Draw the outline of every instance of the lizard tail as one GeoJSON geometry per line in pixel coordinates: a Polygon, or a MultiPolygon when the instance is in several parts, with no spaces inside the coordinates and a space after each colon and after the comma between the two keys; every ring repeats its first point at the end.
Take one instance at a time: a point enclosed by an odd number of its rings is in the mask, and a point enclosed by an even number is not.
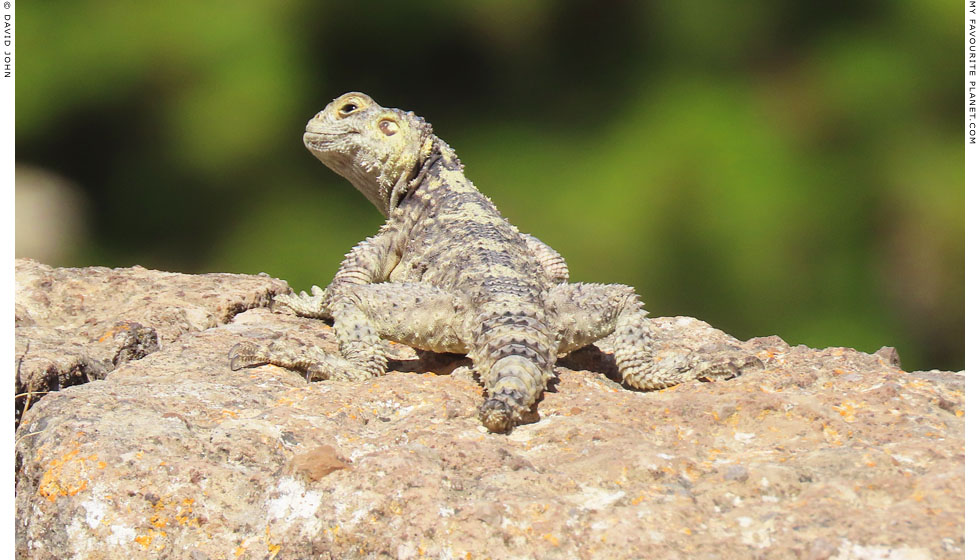
{"type": "Polygon", "coordinates": [[[509,311],[481,318],[484,329],[477,343],[473,357],[475,366],[487,391],[488,397],[479,410],[480,421],[492,432],[505,433],[510,431],[530,409],[540,396],[552,374],[557,355],[557,343],[544,333],[551,332],[541,320],[529,314],[509,311]]]}

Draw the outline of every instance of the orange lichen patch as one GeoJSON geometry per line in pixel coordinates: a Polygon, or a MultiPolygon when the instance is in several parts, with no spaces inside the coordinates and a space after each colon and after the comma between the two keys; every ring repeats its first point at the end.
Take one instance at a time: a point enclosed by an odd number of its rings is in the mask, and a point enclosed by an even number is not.
{"type": "Polygon", "coordinates": [[[110,338],[114,337],[117,333],[127,331],[131,328],[129,324],[122,323],[114,326],[104,333],[98,340],[98,342],[103,342],[110,338]]]}
{"type": "Polygon", "coordinates": [[[277,544],[273,544],[271,540],[271,527],[267,525],[265,533],[266,533],[265,538],[268,551],[270,554],[269,558],[270,560],[276,557],[282,546],[277,544]]]}
{"type": "Polygon", "coordinates": [[[637,505],[645,501],[646,497],[645,495],[641,494],[631,500],[631,505],[637,505]]]}
{"type": "Polygon", "coordinates": [[[185,514],[177,514],[174,518],[177,523],[182,526],[186,526],[189,524],[192,526],[199,526],[200,522],[199,517],[192,517],[190,513],[185,514]]]}
{"type": "Polygon", "coordinates": [[[77,447],[61,457],[48,462],[48,468],[42,475],[37,493],[52,502],[59,496],[73,496],[86,489],[88,485],[91,469],[102,469],[106,466],[105,462],[99,461],[97,455],[79,456],[79,450],[77,447]]]}
{"type": "Polygon", "coordinates": [[[956,409],[955,414],[957,417],[961,417],[964,416],[964,410],[960,409],[956,409]]]}
{"type": "Polygon", "coordinates": [[[554,546],[559,546],[559,540],[554,536],[550,533],[546,533],[541,536],[547,541],[554,546]]]}
{"type": "Polygon", "coordinates": [[[822,428],[825,440],[834,445],[841,445],[841,438],[839,432],[832,427],[826,424],[822,424],[822,428]]]}
{"type": "Polygon", "coordinates": [[[856,409],[855,403],[848,401],[844,401],[839,405],[831,407],[838,412],[847,423],[854,422],[856,409]]]}
{"type": "Polygon", "coordinates": [[[165,537],[167,532],[161,531],[156,531],[149,529],[146,534],[135,537],[134,541],[140,544],[144,549],[148,549],[154,538],[158,537],[165,537]]]}
{"type": "Polygon", "coordinates": [[[697,469],[696,465],[692,464],[687,464],[684,468],[684,472],[687,476],[692,482],[696,481],[700,478],[702,473],[697,469]]]}
{"type": "Polygon", "coordinates": [[[237,418],[238,413],[235,411],[227,409],[223,409],[220,413],[224,416],[232,418],[237,418]]]}
{"type": "Polygon", "coordinates": [[[682,532],[687,535],[692,535],[692,531],[690,528],[684,527],[686,528],[681,529],[681,533],[682,532]]]}
{"type": "Polygon", "coordinates": [[[186,498],[178,502],[178,499],[159,498],[155,501],[152,506],[155,512],[149,519],[149,524],[157,528],[163,528],[169,524],[178,524],[182,526],[200,526],[200,521],[199,517],[195,516],[191,508],[192,504],[196,501],[192,498],[186,498]],[[173,520],[169,519],[172,514],[173,520]]]}

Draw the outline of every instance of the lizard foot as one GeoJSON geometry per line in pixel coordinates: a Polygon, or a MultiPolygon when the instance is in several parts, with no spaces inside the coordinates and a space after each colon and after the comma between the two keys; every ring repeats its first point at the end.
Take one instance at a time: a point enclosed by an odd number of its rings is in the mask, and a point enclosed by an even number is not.
{"type": "Polygon", "coordinates": [[[725,380],[734,378],[743,374],[764,369],[762,361],[756,356],[749,354],[735,355],[718,357],[705,362],[696,372],[697,378],[706,381],[725,380]]]}
{"type": "Polygon", "coordinates": [[[662,350],[654,356],[641,353],[637,356],[632,356],[622,364],[623,383],[631,387],[643,390],[657,390],[691,380],[714,381],[726,380],[748,373],[764,369],[762,361],[754,355],[733,346],[726,345],[722,347],[709,346],[693,351],[683,348],[670,348],[662,350]]]}
{"type": "Polygon", "coordinates": [[[232,347],[229,353],[230,367],[234,370],[268,364],[275,365],[289,369],[304,372],[307,381],[332,380],[359,381],[373,376],[370,372],[357,368],[355,364],[338,356],[333,356],[314,346],[305,346],[293,348],[276,341],[263,346],[252,342],[241,342],[232,347]]]}
{"type": "Polygon", "coordinates": [[[328,294],[326,290],[314,285],[311,288],[311,295],[302,290],[299,294],[284,294],[276,295],[274,299],[277,308],[285,308],[299,316],[315,318],[330,318],[331,315],[326,305],[328,294]]]}
{"type": "Polygon", "coordinates": [[[228,356],[230,360],[230,368],[235,371],[248,367],[253,367],[270,363],[261,351],[257,344],[250,342],[244,342],[234,345],[230,350],[228,356]]]}

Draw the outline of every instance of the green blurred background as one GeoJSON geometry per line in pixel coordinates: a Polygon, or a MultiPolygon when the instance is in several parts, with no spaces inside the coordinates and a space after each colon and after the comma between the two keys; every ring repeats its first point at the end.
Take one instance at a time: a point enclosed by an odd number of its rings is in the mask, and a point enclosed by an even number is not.
{"type": "Polygon", "coordinates": [[[366,91],[381,103],[421,113],[459,153],[470,177],[517,227],[543,239],[566,256],[574,280],[634,284],[654,315],[693,315],[741,338],[777,334],[794,345],[851,346],[871,353],[884,344],[898,347],[906,369],[964,368],[964,154],[961,138],[961,5],[937,0],[699,2],[668,0],[651,2],[524,0],[459,2],[173,1],[164,3],[49,0],[17,4],[16,113],[18,254],[62,266],[134,266],[189,272],[268,272],[299,290],[329,282],[346,250],[378,229],[382,217],[355,190],[308,155],[300,140],[305,122],[335,96],[350,90],[366,91]]]}

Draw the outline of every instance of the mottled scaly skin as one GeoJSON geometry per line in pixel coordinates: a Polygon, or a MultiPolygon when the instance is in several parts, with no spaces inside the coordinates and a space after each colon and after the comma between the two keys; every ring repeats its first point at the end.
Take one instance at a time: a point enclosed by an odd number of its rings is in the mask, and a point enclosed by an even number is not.
{"type": "Polygon", "coordinates": [[[366,379],[386,372],[383,338],[431,351],[465,353],[471,358],[488,395],[478,414],[485,427],[494,432],[507,432],[528,413],[552,376],[557,356],[614,334],[614,354],[625,384],[641,389],[657,389],[691,379],[734,376],[743,364],[730,360],[715,363],[660,349],[640,303],[630,286],[568,283],[566,263],[558,253],[538,239],[518,232],[463,174],[463,167],[450,146],[432,134],[430,125],[413,113],[381,107],[365,94],[351,93],[339,97],[309,121],[304,139],[307,148],[326,165],[349,180],[388,218],[378,234],[358,244],[347,256],[327,290],[314,287],[311,295],[278,296],[280,302],[302,316],[333,318],[341,356],[330,355],[317,348],[288,348],[274,343],[263,347],[246,341],[231,350],[232,369],[269,363],[306,371],[308,379],[366,379]]]}

